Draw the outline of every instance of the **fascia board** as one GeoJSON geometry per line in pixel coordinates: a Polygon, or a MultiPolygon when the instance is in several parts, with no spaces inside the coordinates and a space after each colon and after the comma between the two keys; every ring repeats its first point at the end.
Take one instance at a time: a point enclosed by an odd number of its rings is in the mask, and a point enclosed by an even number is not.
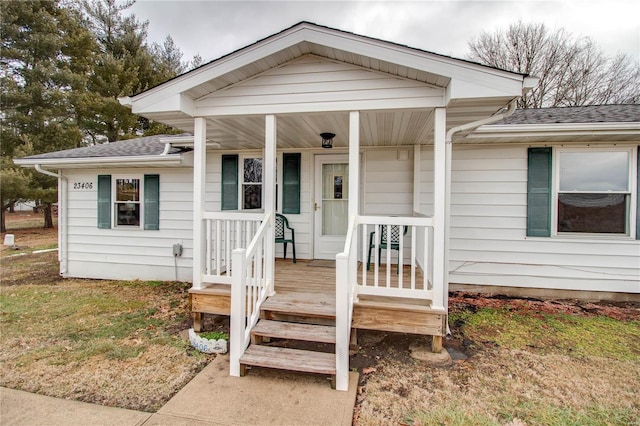
{"type": "Polygon", "coordinates": [[[141,105],[152,105],[163,98],[179,94],[203,83],[302,42],[308,42],[330,47],[420,70],[503,91],[517,96],[521,95],[525,77],[522,75],[485,67],[405,47],[332,30],[303,24],[244,48],[227,56],[214,61],[210,64],[133,97],[132,101],[134,112],[141,105]]]}
{"type": "Polygon", "coordinates": [[[543,124],[496,125],[482,126],[466,137],[471,138],[503,137],[507,138],[517,136],[521,137],[534,136],[564,136],[573,135],[577,136],[584,135],[602,134],[617,135],[627,135],[640,134],[640,122],[620,123],[565,123],[543,124]]]}
{"type": "Polygon", "coordinates": [[[66,158],[32,159],[13,159],[14,163],[23,167],[29,167],[38,164],[42,166],[65,168],[70,168],[88,166],[99,166],[103,165],[116,166],[154,166],[189,165],[189,159],[182,154],[161,156],[156,155],[152,156],[109,157],[66,158]]]}

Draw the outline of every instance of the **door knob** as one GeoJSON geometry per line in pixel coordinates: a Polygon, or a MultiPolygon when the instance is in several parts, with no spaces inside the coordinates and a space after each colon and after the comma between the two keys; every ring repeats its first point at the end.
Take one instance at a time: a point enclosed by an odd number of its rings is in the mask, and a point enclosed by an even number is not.
{"type": "Polygon", "coordinates": [[[314,203],[314,211],[316,211],[320,208],[319,207],[317,203],[314,203]]]}

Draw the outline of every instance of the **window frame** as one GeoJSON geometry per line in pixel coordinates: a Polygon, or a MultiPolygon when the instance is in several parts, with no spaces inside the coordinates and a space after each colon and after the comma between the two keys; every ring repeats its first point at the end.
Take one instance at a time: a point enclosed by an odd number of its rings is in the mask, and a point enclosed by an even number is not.
{"type": "Polygon", "coordinates": [[[111,229],[120,229],[143,230],[144,228],[145,209],[144,196],[144,174],[113,174],[111,177],[111,212],[112,210],[111,225],[111,229]],[[122,202],[117,200],[117,179],[137,179],[139,182],[139,199],[137,202],[139,206],[139,225],[117,225],[117,204],[122,202]]]}
{"type": "Polygon", "coordinates": [[[637,223],[636,217],[637,195],[637,190],[636,186],[637,178],[636,174],[638,169],[637,158],[637,147],[633,146],[604,146],[594,147],[586,145],[566,147],[568,146],[554,147],[552,151],[552,169],[551,184],[552,190],[551,215],[552,229],[551,236],[558,238],[587,239],[602,239],[635,240],[637,223]],[[575,191],[575,193],[589,193],[600,194],[604,193],[628,195],[627,202],[625,233],[594,233],[572,232],[562,232],[558,230],[558,210],[559,194],[566,193],[570,194],[572,191],[560,191],[560,157],[563,152],[627,152],[628,156],[628,184],[627,191],[575,191]]]}
{"type": "Polygon", "coordinates": [[[264,204],[264,153],[261,151],[257,152],[238,153],[238,203],[239,211],[253,212],[258,211],[263,211],[264,209],[263,202],[264,204]],[[245,159],[260,159],[262,163],[261,179],[259,183],[253,182],[244,182],[245,163],[245,159]],[[260,185],[261,189],[260,207],[253,209],[246,209],[244,206],[244,189],[245,185],[260,185]]]}

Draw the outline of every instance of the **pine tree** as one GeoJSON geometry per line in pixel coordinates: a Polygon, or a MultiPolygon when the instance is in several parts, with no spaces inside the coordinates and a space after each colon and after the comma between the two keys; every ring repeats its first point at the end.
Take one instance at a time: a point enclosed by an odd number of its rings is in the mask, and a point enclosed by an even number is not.
{"type": "MultiPolygon", "coordinates": [[[[0,24],[1,45],[0,66],[0,99],[2,139],[1,154],[4,168],[11,168],[10,159],[17,155],[28,155],[76,147],[82,145],[82,135],[76,119],[76,102],[80,101],[87,79],[93,45],[91,34],[81,25],[78,14],[72,10],[64,8],[56,1],[7,1],[2,4],[3,19],[0,24]]],[[[2,207],[3,211],[15,198],[40,200],[45,208],[45,227],[52,227],[51,206],[57,199],[57,183],[55,179],[32,171],[19,172],[15,170],[5,173],[12,176],[2,185],[18,185],[17,189],[3,188],[2,207]],[[22,176],[28,179],[27,186],[22,176]]],[[[2,229],[6,228],[3,215],[2,229]]]]}

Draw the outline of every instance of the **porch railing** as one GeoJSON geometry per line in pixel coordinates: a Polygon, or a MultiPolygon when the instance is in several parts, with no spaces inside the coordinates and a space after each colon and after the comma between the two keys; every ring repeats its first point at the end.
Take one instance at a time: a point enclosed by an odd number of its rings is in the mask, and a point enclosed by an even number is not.
{"type": "Polygon", "coordinates": [[[349,382],[349,348],[353,307],[356,295],[357,250],[353,249],[357,242],[357,217],[350,217],[348,225],[344,250],[336,256],[336,368],[336,389],[344,391],[348,390],[349,382]]]}
{"type": "Polygon", "coordinates": [[[358,295],[370,295],[394,297],[402,297],[433,300],[432,283],[432,244],[433,220],[429,217],[398,217],[376,216],[359,216],[358,223],[361,239],[361,253],[362,265],[357,291],[358,295]],[[399,237],[392,240],[390,236],[395,232],[399,237]],[[408,270],[408,277],[403,273],[408,270]],[[381,248],[385,249],[381,256],[381,248]]]}
{"type": "Polygon", "coordinates": [[[260,225],[264,218],[264,213],[227,212],[204,212],[206,236],[206,252],[203,281],[210,283],[231,284],[232,256],[232,251],[239,248],[247,248],[254,238],[260,225]]]}
{"type": "Polygon", "coordinates": [[[273,273],[272,269],[273,245],[273,232],[271,214],[266,214],[253,239],[246,249],[242,248],[234,249],[232,256],[232,268],[230,334],[230,371],[232,376],[240,376],[240,358],[245,351],[249,344],[251,330],[259,320],[260,308],[262,304],[273,289],[273,273]]]}

